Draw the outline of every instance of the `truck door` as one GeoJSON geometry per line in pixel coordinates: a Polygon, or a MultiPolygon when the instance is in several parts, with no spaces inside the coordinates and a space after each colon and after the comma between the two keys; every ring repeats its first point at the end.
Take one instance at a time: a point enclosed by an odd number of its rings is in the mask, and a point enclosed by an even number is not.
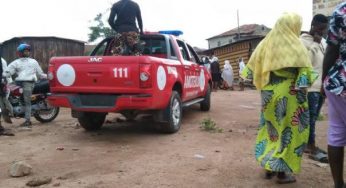
{"type": "Polygon", "coordinates": [[[196,98],[199,94],[200,93],[199,80],[199,75],[200,69],[198,65],[191,56],[187,46],[186,46],[185,42],[177,40],[178,46],[183,59],[184,73],[184,86],[182,100],[184,101],[196,98]]]}
{"type": "Polygon", "coordinates": [[[190,55],[190,59],[194,64],[193,63],[195,75],[198,77],[198,86],[196,90],[197,90],[198,96],[204,96],[204,92],[206,88],[207,82],[206,78],[205,77],[205,73],[203,67],[204,67],[197,54],[191,46],[187,44],[188,50],[190,55]]]}

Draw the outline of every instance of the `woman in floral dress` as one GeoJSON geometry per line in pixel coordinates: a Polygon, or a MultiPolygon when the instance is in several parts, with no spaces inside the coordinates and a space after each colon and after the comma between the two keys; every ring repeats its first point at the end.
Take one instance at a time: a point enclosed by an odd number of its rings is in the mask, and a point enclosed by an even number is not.
{"type": "Polygon", "coordinates": [[[255,50],[242,74],[243,78],[252,80],[257,89],[261,91],[262,104],[258,134],[256,141],[255,153],[256,159],[259,163],[266,171],[266,178],[270,179],[277,174],[277,183],[291,183],[297,181],[292,174],[300,172],[302,154],[308,141],[309,131],[309,115],[306,90],[313,82],[317,78],[317,74],[313,72],[312,66],[306,49],[300,41],[299,37],[301,30],[302,20],[300,16],[294,13],[284,13],[277,21],[274,27],[262,41],[255,50]]]}

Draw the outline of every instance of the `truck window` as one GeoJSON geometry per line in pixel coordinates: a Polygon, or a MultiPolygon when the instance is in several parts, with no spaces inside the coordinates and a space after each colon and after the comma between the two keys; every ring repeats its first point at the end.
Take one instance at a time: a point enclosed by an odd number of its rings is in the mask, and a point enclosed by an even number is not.
{"type": "Polygon", "coordinates": [[[177,58],[176,56],[175,49],[174,48],[171,40],[169,40],[170,49],[171,53],[171,56],[177,58]]]}
{"type": "Polygon", "coordinates": [[[143,51],[143,55],[148,55],[152,56],[157,57],[167,58],[167,47],[165,39],[163,36],[147,36],[149,37],[144,37],[141,39],[144,44],[143,51]]]}
{"type": "Polygon", "coordinates": [[[187,44],[190,56],[191,56],[191,61],[192,61],[198,64],[202,64],[202,63],[199,58],[199,57],[192,47],[191,46],[187,44]]]}
{"type": "Polygon", "coordinates": [[[110,55],[110,42],[111,42],[113,38],[109,38],[105,39],[98,44],[90,54],[90,56],[101,56],[110,55]]]}
{"type": "Polygon", "coordinates": [[[180,51],[183,57],[183,59],[189,61],[190,59],[188,53],[188,51],[186,47],[184,42],[177,40],[177,41],[179,48],[180,51]]]}

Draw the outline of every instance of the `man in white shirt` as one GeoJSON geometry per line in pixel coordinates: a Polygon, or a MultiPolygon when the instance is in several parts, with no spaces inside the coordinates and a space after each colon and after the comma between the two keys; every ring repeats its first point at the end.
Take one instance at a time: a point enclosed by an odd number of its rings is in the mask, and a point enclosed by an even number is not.
{"type": "Polygon", "coordinates": [[[24,43],[17,46],[17,52],[20,58],[17,59],[12,62],[5,71],[4,74],[7,78],[14,74],[18,75],[15,80],[17,84],[21,85],[23,88],[23,94],[25,105],[25,122],[21,126],[31,127],[31,120],[30,122],[31,115],[31,97],[35,82],[39,79],[46,79],[47,75],[43,73],[43,72],[37,61],[34,59],[30,58],[30,53],[31,49],[30,45],[24,43]]]}
{"type": "Polygon", "coordinates": [[[322,14],[318,14],[313,17],[311,24],[311,28],[309,33],[303,33],[300,37],[301,41],[308,50],[312,65],[314,69],[319,75],[317,79],[313,84],[308,90],[308,96],[307,94],[309,109],[310,125],[309,138],[308,143],[306,148],[306,152],[308,152],[311,159],[321,162],[328,163],[328,157],[326,152],[316,146],[315,141],[315,125],[324,101],[324,99],[320,91],[322,84],[322,73],[323,61],[325,50],[327,45],[325,40],[321,37],[326,34],[328,25],[328,18],[322,14]]]}

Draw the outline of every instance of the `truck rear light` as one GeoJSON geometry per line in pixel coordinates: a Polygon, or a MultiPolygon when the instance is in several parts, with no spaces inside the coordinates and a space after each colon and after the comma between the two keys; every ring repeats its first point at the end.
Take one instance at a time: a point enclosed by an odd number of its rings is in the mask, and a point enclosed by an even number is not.
{"type": "Polygon", "coordinates": [[[53,80],[54,78],[54,76],[52,72],[48,72],[47,75],[48,80],[53,80]]]}
{"type": "Polygon", "coordinates": [[[140,65],[139,76],[140,88],[151,88],[152,86],[152,77],[150,73],[151,71],[151,65],[149,64],[142,64],[140,65]]]}
{"type": "Polygon", "coordinates": [[[147,81],[149,78],[149,74],[145,72],[141,72],[140,75],[140,80],[143,82],[147,81]]]}

